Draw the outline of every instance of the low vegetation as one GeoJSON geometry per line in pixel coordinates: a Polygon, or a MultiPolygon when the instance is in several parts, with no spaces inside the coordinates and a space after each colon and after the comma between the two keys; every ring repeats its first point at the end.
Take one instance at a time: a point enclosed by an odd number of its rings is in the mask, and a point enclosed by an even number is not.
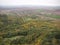
{"type": "MultiPolygon", "coordinates": [[[[60,19],[60,15],[58,16],[58,15],[55,15],[53,16],[53,15],[48,15],[48,17],[50,17],[49,19],[42,19],[38,16],[37,15],[30,15],[29,17],[28,15],[24,15],[24,16],[18,16],[18,15],[7,15],[7,14],[0,14],[0,45],[57,45],[60,44],[60,43],[59,43],[60,41],[59,40],[60,40],[60,37],[59,36],[60,36],[60,21],[58,19],[60,19]],[[56,18],[57,20],[54,20],[52,19],[51,21],[50,18],[54,18],[55,19],[56,18]],[[59,18],[57,19],[57,18],[59,18]]],[[[44,16],[43,18],[45,17],[47,17],[47,15],[44,16]]],[[[43,16],[43,15],[42,16],[43,16]]]]}

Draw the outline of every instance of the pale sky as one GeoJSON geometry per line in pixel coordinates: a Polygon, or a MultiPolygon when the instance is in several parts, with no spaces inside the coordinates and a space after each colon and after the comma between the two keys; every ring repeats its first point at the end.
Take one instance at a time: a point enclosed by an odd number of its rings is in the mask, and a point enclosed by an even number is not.
{"type": "Polygon", "coordinates": [[[14,6],[27,5],[38,5],[41,6],[39,5],[46,6],[60,6],[60,0],[0,0],[0,5],[5,6],[14,6]]]}

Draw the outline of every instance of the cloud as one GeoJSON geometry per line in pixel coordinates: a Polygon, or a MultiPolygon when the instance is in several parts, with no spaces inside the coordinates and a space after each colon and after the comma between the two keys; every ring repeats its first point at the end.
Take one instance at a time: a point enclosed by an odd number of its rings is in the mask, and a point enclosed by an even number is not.
{"type": "Polygon", "coordinates": [[[53,6],[57,5],[60,6],[60,0],[0,0],[0,5],[8,6],[12,6],[23,5],[43,5],[46,6],[44,5],[49,6],[53,6]]]}

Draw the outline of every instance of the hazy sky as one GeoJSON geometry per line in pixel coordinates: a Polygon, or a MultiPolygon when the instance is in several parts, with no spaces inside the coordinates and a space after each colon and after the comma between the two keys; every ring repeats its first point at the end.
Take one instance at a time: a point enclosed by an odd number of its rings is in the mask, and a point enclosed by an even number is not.
{"type": "Polygon", "coordinates": [[[37,5],[50,6],[60,6],[60,0],[0,0],[0,5],[5,6],[13,6],[26,5],[37,5]]]}

